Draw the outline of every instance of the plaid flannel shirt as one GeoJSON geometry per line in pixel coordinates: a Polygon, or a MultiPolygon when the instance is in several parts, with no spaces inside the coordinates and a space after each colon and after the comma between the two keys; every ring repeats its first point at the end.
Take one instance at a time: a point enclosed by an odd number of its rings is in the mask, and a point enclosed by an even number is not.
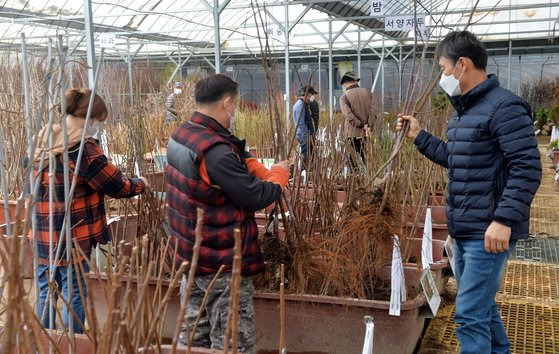
{"type": "MultiPolygon", "coordinates": [[[[71,208],[71,222],[72,238],[75,240],[88,258],[92,249],[97,243],[106,244],[110,239],[110,234],[107,225],[104,201],[104,196],[108,195],[115,198],[126,198],[135,196],[144,192],[145,184],[139,179],[131,179],[124,176],[120,170],[109,162],[95,139],[89,138],[85,143],[71,208]]],[[[40,173],[36,163],[35,168],[35,176],[41,174],[39,182],[38,192],[35,198],[36,208],[38,251],[39,263],[48,265],[50,236],[49,227],[49,167],[44,168],[40,173]]],[[[54,172],[53,217],[53,242],[54,248],[52,257],[55,257],[65,212],[63,158],[61,154],[55,157],[53,168],[54,172]]],[[[73,179],[79,148],[79,144],[69,150],[70,183],[73,179]]],[[[62,253],[61,259],[57,266],[66,264],[65,253],[62,253]]],[[[74,259],[74,263],[83,261],[85,257],[81,256],[74,259]]],[[[64,238],[62,246],[66,246],[64,238]]]]}

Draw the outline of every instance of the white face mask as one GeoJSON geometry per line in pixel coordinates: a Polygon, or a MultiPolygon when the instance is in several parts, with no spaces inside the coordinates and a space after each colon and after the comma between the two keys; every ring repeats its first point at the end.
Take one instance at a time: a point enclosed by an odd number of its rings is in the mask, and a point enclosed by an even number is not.
{"type": "Polygon", "coordinates": [[[175,89],[174,92],[176,94],[181,94],[182,93],[182,89],[175,89]]]}
{"type": "Polygon", "coordinates": [[[444,72],[441,76],[439,84],[442,89],[450,96],[452,97],[461,95],[460,80],[464,73],[464,71],[457,80],[454,76],[454,73],[457,67],[457,62],[451,75],[445,75],[444,72]]]}
{"type": "Polygon", "coordinates": [[[93,120],[93,124],[88,125],[88,126],[86,130],[87,134],[95,138],[100,129],[99,124],[100,123],[96,120],[93,120]]]}
{"type": "Polygon", "coordinates": [[[314,102],[315,100],[315,95],[312,95],[310,98],[310,102],[314,102]]]}

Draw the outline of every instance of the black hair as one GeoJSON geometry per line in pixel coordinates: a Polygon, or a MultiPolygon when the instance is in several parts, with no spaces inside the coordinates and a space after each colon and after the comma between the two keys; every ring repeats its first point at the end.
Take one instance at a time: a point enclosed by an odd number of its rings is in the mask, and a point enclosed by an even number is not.
{"type": "Polygon", "coordinates": [[[194,95],[196,104],[211,104],[216,102],[223,98],[225,95],[236,96],[238,93],[239,84],[227,76],[220,74],[214,74],[198,81],[195,86],[194,95]]]}
{"type": "Polygon", "coordinates": [[[468,31],[452,31],[446,35],[442,41],[438,43],[435,53],[437,61],[441,57],[449,58],[455,66],[457,60],[461,57],[466,57],[472,60],[475,67],[482,70],[486,70],[488,57],[486,48],[484,44],[476,38],[474,34],[468,31]]]}

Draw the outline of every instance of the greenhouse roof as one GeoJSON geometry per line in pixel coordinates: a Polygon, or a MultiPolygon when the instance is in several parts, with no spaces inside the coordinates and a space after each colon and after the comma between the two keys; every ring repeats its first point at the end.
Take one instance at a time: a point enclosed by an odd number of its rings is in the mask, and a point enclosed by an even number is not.
{"type": "MultiPolygon", "coordinates": [[[[222,56],[255,55],[260,53],[261,39],[267,34],[272,52],[284,53],[286,40],[285,28],[289,27],[289,47],[292,52],[328,51],[331,37],[333,51],[355,51],[358,43],[364,48],[413,44],[415,37],[413,30],[385,30],[387,20],[396,20],[403,16],[424,18],[426,29],[430,34],[427,40],[435,42],[450,30],[464,28],[469,21],[469,29],[488,42],[520,42],[524,46],[539,45],[555,38],[559,15],[559,1],[517,0],[389,0],[328,1],[324,0],[298,0],[290,1],[268,0],[253,1],[243,0],[112,0],[106,1],[91,1],[92,31],[96,43],[95,50],[99,52],[101,42],[106,43],[106,56],[123,56],[133,53],[140,57],[175,56],[180,51],[184,57],[191,56],[202,58],[212,64],[216,38],[214,12],[219,12],[219,40],[222,56]],[[372,3],[384,2],[383,13],[371,15],[372,3]]],[[[35,47],[45,46],[50,38],[56,39],[60,34],[75,53],[86,53],[87,12],[83,1],[57,0],[3,0],[0,9],[0,46],[6,50],[17,50],[21,41],[21,33],[25,34],[28,45],[35,47]]]]}

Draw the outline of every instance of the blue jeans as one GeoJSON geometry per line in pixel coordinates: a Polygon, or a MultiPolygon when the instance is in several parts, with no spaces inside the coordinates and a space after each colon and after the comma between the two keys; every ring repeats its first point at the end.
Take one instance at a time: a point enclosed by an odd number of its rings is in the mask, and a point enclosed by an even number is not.
{"type": "Polygon", "coordinates": [[[454,250],[456,278],[458,290],[454,320],[458,324],[457,336],[461,346],[461,353],[510,353],[510,345],[495,298],[500,286],[502,275],[509,255],[513,252],[517,241],[510,241],[508,251],[496,254],[486,252],[483,240],[455,240],[454,250]]]}
{"type": "MultiPolygon", "coordinates": [[[[72,268],[72,283],[73,287],[71,297],[71,305],[73,310],[78,316],[73,318],[73,325],[74,333],[83,333],[80,323],[85,324],[85,313],[84,306],[78,285],[78,280],[83,291],[84,299],[87,297],[86,287],[81,270],[76,269],[80,264],[75,264],[72,268]]],[[[49,273],[49,266],[40,264],[38,266],[38,284],[40,292],[39,297],[38,315],[42,322],[44,328],[49,328],[49,309],[47,297],[54,295],[54,298],[57,299],[57,290],[51,292],[48,287],[49,273]]],[[[54,280],[59,290],[63,295],[65,302],[68,302],[68,272],[66,266],[55,267],[55,273],[54,280]]],[[[65,327],[68,327],[69,318],[72,314],[64,304],[62,314],[62,319],[65,327]]],[[[56,329],[56,301],[53,304],[54,329],[56,329]]],[[[81,263],[85,273],[89,272],[88,262],[84,261],[81,263]]]]}

